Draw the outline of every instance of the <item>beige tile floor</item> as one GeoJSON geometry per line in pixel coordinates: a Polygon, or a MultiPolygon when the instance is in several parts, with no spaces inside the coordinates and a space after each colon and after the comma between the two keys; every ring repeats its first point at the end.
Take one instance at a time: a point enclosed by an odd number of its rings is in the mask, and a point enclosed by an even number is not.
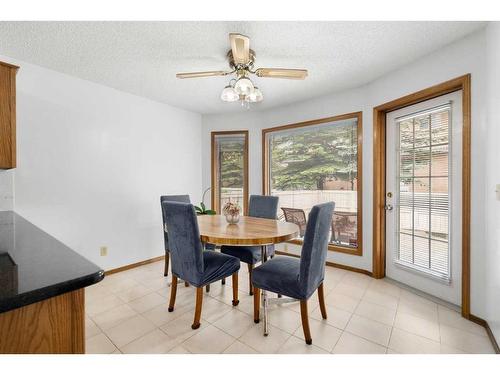
{"type": "Polygon", "coordinates": [[[364,275],[329,267],[325,271],[325,288],[328,319],[322,321],[316,294],[309,300],[310,322],[313,344],[309,346],[304,343],[298,303],[273,306],[270,312],[270,333],[268,337],[262,336],[262,324],[253,324],[253,298],[248,295],[248,278],[247,267],[240,268],[240,305],[232,308],[231,279],[224,287],[219,283],[212,284],[211,291],[204,295],[201,327],[197,330],[191,330],[195,298],[194,289],[180,284],[174,312],[167,312],[170,278],[163,277],[163,262],[158,262],[109,276],[100,283],[86,289],[86,353],[305,353],[319,354],[374,353],[493,353],[493,348],[484,328],[463,318],[457,312],[383,280],[376,280],[364,275]]]}

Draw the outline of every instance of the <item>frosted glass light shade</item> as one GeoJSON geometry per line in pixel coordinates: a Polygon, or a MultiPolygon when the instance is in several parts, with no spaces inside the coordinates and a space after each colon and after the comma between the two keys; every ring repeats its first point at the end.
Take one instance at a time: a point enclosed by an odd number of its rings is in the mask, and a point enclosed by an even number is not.
{"type": "Polygon", "coordinates": [[[247,96],[247,100],[250,102],[259,102],[263,100],[263,95],[261,91],[258,87],[254,87],[254,89],[252,93],[251,93],[247,96]]]}
{"type": "Polygon", "coordinates": [[[248,95],[253,92],[254,88],[254,86],[252,82],[249,78],[245,77],[241,77],[236,82],[234,88],[238,94],[243,95],[248,95]]]}
{"type": "Polygon", "coordinates": [[[226,102],[233,102],[238,100],[239,98],[239,96],[235,89],[229,85],[223,89],[223,90],[221,94],[221,100],[225,101],[226,102]]]}

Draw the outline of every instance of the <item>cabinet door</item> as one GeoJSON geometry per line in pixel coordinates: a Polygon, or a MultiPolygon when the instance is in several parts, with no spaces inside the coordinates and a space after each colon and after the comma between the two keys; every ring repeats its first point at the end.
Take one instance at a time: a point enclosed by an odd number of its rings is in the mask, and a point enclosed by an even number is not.
{"type": "Polygon", "coordinates": [[[12,67],[0,64],[0,169],[8,169],[16,167],[16,148],[15,99],[15,76],[17,68],[12,67]]]}

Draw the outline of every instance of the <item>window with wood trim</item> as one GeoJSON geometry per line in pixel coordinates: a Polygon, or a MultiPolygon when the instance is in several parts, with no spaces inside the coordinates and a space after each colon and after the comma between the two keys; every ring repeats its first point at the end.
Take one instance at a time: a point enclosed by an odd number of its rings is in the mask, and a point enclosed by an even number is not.
{"type": "MultiPolygon", "coordinates": [[[[335,211],[332,219],[329,248],[330,250],[362,256],[362,112],[349,114],[266,129],[262,132],[263,150],[263,194],[279,196],[279,217],[283,220],[295,222],[299,225],[303,237],[308,213],[315,204],[331,201],[335,202],[335,211]]],[[[301,243],[303,239],[299,238],[293,242],[301,243]]]]}
{"type": "Polygon", "coordinates": [[[211,179],[212,209],[220,214],[221,210],[225,203],[230,201],[238,203],[244,212],[247,212],[248,196],[248,131],[222,131],[211,133],[211,170],[212,174],[211,179]]]}

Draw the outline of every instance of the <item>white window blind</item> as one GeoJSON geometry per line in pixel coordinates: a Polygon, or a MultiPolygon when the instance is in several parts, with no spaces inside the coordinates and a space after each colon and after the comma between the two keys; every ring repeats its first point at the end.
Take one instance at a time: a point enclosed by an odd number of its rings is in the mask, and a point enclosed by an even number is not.
{"type": "Polygon", "coordinates": [[[399,184],[397,212],[398,218],[396,263],[424,272],[448,281],[450,280],[450,178],[449,174],[451,103],[396,119],[399,138],[397,154],[397,177],[399,184]]]}

